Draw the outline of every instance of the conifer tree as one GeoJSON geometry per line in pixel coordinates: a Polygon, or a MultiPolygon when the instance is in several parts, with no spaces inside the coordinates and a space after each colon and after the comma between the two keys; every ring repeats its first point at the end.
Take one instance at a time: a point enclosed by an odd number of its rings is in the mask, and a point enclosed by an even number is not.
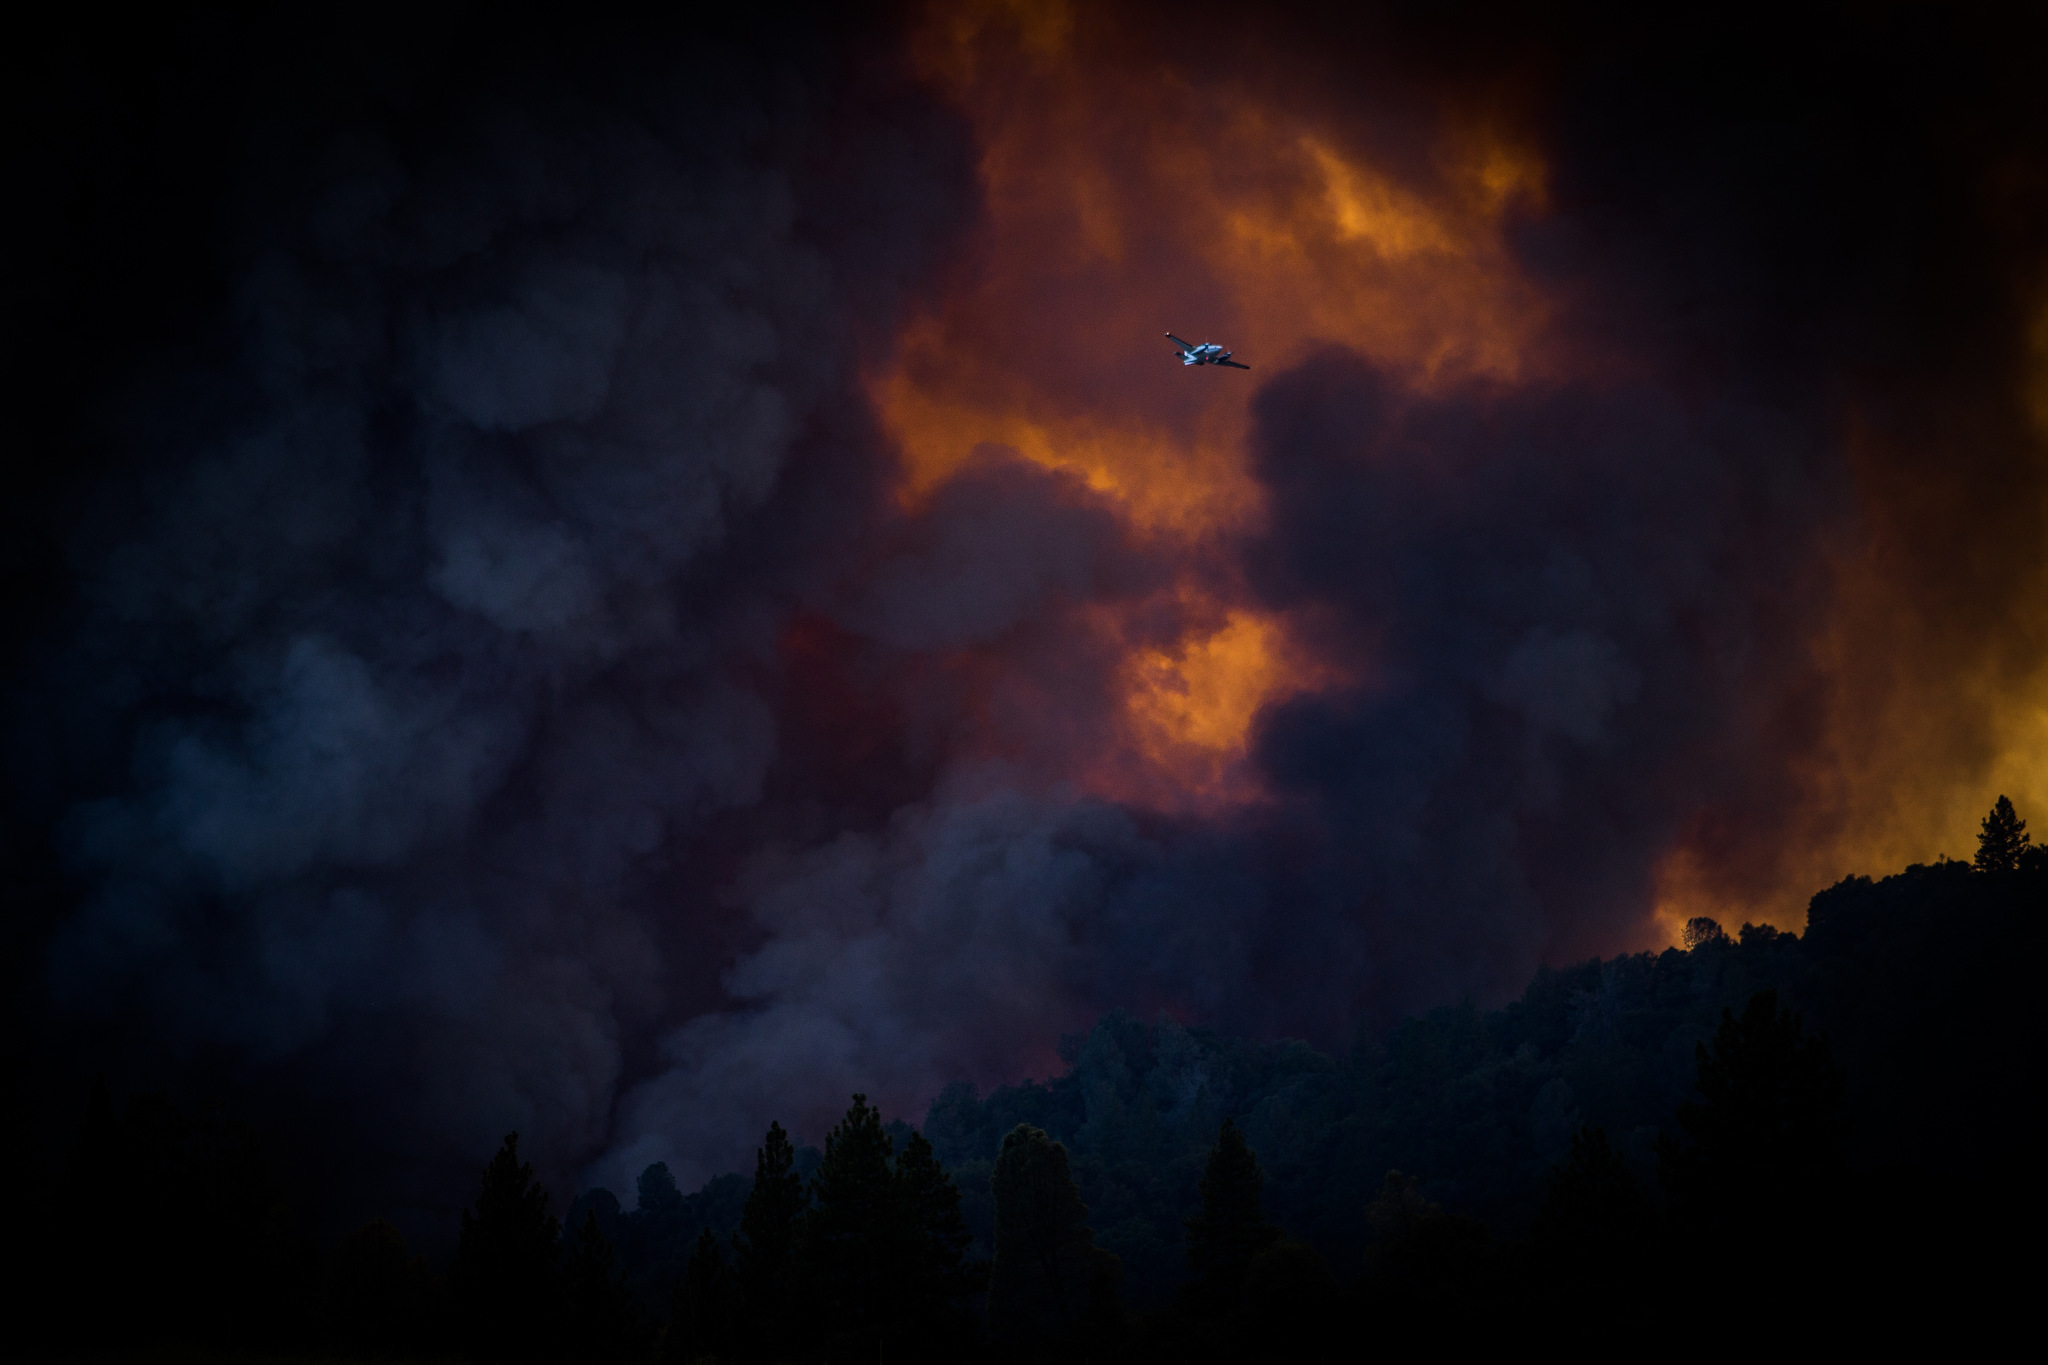
{"type": "Polygon", "coordinates": [[[706,1358],[727,1359],[733,1351],[736,1307],[733,1271],[723,1256],[717,1236],[707,1227],[701,1232],[684,1271],[676,1283],[669,1333],[662,1358],[670,1365],[683,1365],[706,1358]]]}
{"type": "Polygon", "coordinates": [[[687,1216],[684,1199],[665,1163],[657,1162],[645,1168],[637,1179],[637,1209],[628,1231],[622,1238],[621,1255],[628,1262],[664,1258],[680,1247],[687,1216]]]}
{"type": "Polygon", "coordinates": [[[1261,1203],[1263,1177],[1255,1156],[1232,1120],[1225,1118],[1200,1183],[1202,1204],[1200,1213],[1186,1220],[1187,1254],[1194,1304],[1211,1311],[1228,1312],[1236,1308],[1251,1260],[1280,1240],[1281,1231],[1264,1220],[1261,1203]]]}
{"type": "Polygon", "coordinates": [[[595,1364],[626,1359],[640,1346],[643,1333],[637,1309],[617,1270],[616,1255],[603,1234],[594,1210],[587,1215],[565,1259],[564,1270],[566,1348],[574,1358],[595,1364]]]}
{"type": "Polygon", "coordinates": [[[400,1231],[386,1219],[376,1218],[342,1237],[333,1252],[322,1287],[321,1316],[329,1336],[353,1350],[383,1354],[395,1353],[413,1344],[419,1335],[428,1292],[429,1272],[424,1259],[410,1254],[400,1231]]]}
{"type": "Polygon", "coordinates": [[[1589,1265],[1605,1270],[1609,1280],[1619,1261],[1632,1257],[1639,1261],[1652,1233],[1655,1212],[1641,1184],[1613,1148],[1602,1128],[1586,1125],[1572,1135],[1568,1159],[1549,1173],[1543,1202],[1533,1232],[1537,1245],[1576,1272],[1589,1265]]]}
{"type": "Polygon", "coordinates": [[[1718,1237],[1755,1237],[1761,1229],[1809,1229],[1833,1193],[1846,1153],[1843,1074],[1831,1060],[1825,1039],[1805,1035],[1798,1015],[1779,1009],[1774,990],[1756,993],[1739,1018],[1726,1008],[1711,1047],[1696,1045],[1697,1087],[1704,1102],[1679,1105],[1676,1117],[1687,1141],[1660,1144],[1660,1180],[1681,1233],[1710,1246],[1718,1237]]]}
{"type": "Polygon", "coordinates": [[[531,1166],[518,1161],[517,1132],[509,1135],[486,1169],[475,1205],[463,1213],[454,1276],[466,1339],[473,1355],[483,1365],[539,1358],[551,1352],[559,1319],[558,1250],[559,1226],[548,1210],[549,1196],[534,1178],[531,1166]]]}
{"type": "Polygon", "coordinates": [[[1974,867],[1981,872],[2007,872],[2017,868],[2031,838],[2026,832],[2026,822],[2018,818],[2015,808],[2006,796],[2000,794],[1994,806],[1981,823],[1978,850],[1973,860],[1974,867]]]}
{"type": "Polygon", "coordinates": [[[772,1355],[786,1336],[794,1314],[795,1246],[798,1225],[807,1203],[802,1177],[794,1172],[794,1150],[779,1122],[772,1122],[757,1156],[755,1177],[734,1239],[735,1267],[743,1350],[772,1355]]]}
{"type": "Polygon", "coordinates": [[[863,1356],[871,1349],[857,1343],[878,1342],[897,1328],[903,1311],[903,1270],[908,1251],[892,1165],[893,1145],[881,1122],[879,1111],[857,1094],[842,1121],[827,1135],[824,1157],[811,1181],[812,1205],[806,1215],[803,1236],[808,1282],[821,1323],[842,1352],[863,1356]]]}
{"type": "Polygon", "coordinates": [[[896,1219],[901,1227],[902,1263],[898,1271],[906,1349],[915,1356],[942,1353],[969,1331],[964,1301],[986,1283],[986,1265],[968,1265],[965,1252],[973,1240],[961,1212],[959,1189],[937,1160],[930,1142],[913,1130],[896,1159],[895,1184],[896,1219]]]}
{"type": "Polygon", "coordinates": [[[1086,1224],[1087,1208],[1071,1175],[1067,1150],[1037,1127],[1021,1123],[1005,1137],[991,1177],[996,1206],[995,1249],[989,1297],[990,1330],[1000,1339],[1023,1345],[1071,1338],[1089,1319],[1113,1310],[1115,1285],[1121,1267],[1115,1256],[1093,1246],[1093,1231],[1086,1224]]]}
{"type": "Polygon", "coordinates": [[[1389,1294],[1406,1301],[1454,1302],[1472,1293],[1487,1251],[1487,1230],[1478,1221],[1448,1212],[1424,1195],[1419,1181],[1398,1170],[1389,1170],[1374,1201],[1366,1209],[1366,1220],[1373,1236],[1367,1259],[1370,1296],[1389,1294]]]}

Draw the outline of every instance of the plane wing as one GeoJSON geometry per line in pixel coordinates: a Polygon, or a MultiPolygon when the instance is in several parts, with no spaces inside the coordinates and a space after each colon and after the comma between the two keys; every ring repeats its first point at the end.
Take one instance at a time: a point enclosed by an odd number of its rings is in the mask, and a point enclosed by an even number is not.
{"type": "Polygon", "coordinates": [[[1177,345],[1184,352],[1190,352],[1194,349],[1193,345],[1177,337],[1170,333],[1166,333],[1166,337],[1177,345]]]}
{"type": "Polygon", "coordinates": [[[1251,367],[1232,360],[1219,360],[1212,363],[1233,368],[1249,370],[1251,367]]]}

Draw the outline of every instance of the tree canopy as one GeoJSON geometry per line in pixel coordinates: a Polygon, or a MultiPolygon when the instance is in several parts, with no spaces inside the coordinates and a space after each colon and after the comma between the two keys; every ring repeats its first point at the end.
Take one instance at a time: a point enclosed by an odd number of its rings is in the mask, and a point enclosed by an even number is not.
{"type": "Polygon", "coordinates": [[[795,1311],[795,1248],[798,1225],[808,1205],[803,1179],[794,1169],[796,1154],[779,1122],[771,1122],[756,1158],[755,1176],[734,1236],[737,1311],[756,1339],[771,1344],[788,1331],[795,1311]]]}
{"type": "Polygon", "coordinates": [[[1757,991],[1739,1016],[1726,1009],[1711,1044],[1695,1045],[1699,1101],[1678,1106],[1675,1117],[1684,1138],[1666,1138],[1660,1146],[1660,1174],[1674,1219],[1698,1238],[1713,1240],[1740,1236],[1762,1223],[1817,1209],[1833,1196],[1844,1167],[1847,1133],[1843,1109],[1846,1078],[1831,1058],[1826,1039],[1805,1034],[1799,1015],[1779,1007],[1776,990],[1757,991]]]}
{"type": "Polygon", "coordinates": [[[1980,823],[1979,846],[1973,862],[1977,870],[1987,872],[2008,872],[2017,868],[2030,842],[2025,821],[2019,818],[2010,800],[2001,793],[1992,809],[1980,823]]]}
{"type": "Polygon", "coordinates": [[[145,1093],[117,1111],[103,1086],[92,1091],[67,1173],[77,1197],[57,1267],[88,1265],[119,1292],[99,1319],[78,1313],[85,1289],[50,1300],[84,1345],[280,1343],[364,1352],[465,1353],[477,1361],[649,1359],[650,1309],[666,1306],[663,1361],[952,1360],[1152,1354],[1187,1360],[1308,1357],[1336,1324],[1371,1320],[1392,1345],[1408,1323],[1467,1335],[1553,1306],[1624,1313],[1656,1302],[1670,1265],[1735,1262],[1766,1244],[1801,1267],[1804,1303],[1913,1302],[1940,1280],[1994,1283],[1991,1223],[2032,1224],[2031,1101],[2041,1082],[2031,1005],[2048,866],[2005,801],[1985,822],[1995,848],[1973,865],[1944,860],[1879,880],[1852,876],[1812,898],[1804,934],[1695,921],[1680,948],[1540,971],[1520,998],[1488,1013],[1463,1004],[1367,1033],[1337,1054],[1112,1013],[1060,1046],[1067,1070],[1048,1081],[940,1094],[919,1132],[856,1097],[819,1152],[770,1124],[751,1180],[721,1175],[687,1196],[658,1162],[642,1171],[632,1211],[601,1188],[577,1196],[564,1237],[513,1133],[488,1162],[445,1281],[384,1221],[341,1238],[317,1275],[295,1258],[251,1132],[145,1093]],[[233,1314],[254,1285],[270,1326],[233,1314]]]}
{"type": "Polygon", "coordinates": [[[549,1194],[535,1179],[532,1168],[518,1158],[518,1133],[509,1133],[486,1169],[474,1206],[463,1213],[454,1273],[466,1340],[476,1358],[485,1365],[542,1358],[552,1350],[559,1330],[560,1308],[557,1275],[560,1228],[548,1210],[549,1194]]]}
{"type": "Polygon", "coordinates": [[[1020,1124],[1005,1137],[992,1174],[995,1203],[995,1247],[989,1305],[991,1329],[1021,1341],[1057,1341],[1074,1337],[1106,1299],[1114,1299],[1117,1259],[1095,1246],[1087,1208],[1072,1177],[1066,1148],[1036,1127],[1020,1124]]]}
{"type": "Polygon", "coordinates": [[[1201,1210],[1186,1220],[1189,1291],[1196,1301],[1215,1311],[1234,1311],[1243,1292],[1245,1276],[1254,1258],[1281,1239],[1281,1230],[1265,1220],[1261,1200],[1263,1178],[1256,1157],[1233,1120],[1225,1118],[1200,1182],[1201,1210]]]}

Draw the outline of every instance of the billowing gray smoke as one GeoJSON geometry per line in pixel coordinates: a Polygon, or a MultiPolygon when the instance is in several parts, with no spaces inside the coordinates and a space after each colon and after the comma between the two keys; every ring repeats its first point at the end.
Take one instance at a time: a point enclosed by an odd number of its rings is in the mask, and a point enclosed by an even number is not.
{"type": "MultiPolygon", "coordinates": [[[[1400,1010],[1515,991],[1538,962],[1607,951],[1639,929],[1655,861],[1703,813],[1767,846],[1820,713],[1806,641],[1827,612],[1826,535],[1853,504],[1833,442],[1828,348],[1858,315],[1919,316],[1884,294],[1890,237],[1844,256],[1830,193],[1894,196],[1884,175],[1713,180],[1760,163],[1687,100],[1600,67],[1560,114],[1557,214],[1527,228],[1523,263],[1618,377],[1561,392],[1447,389],[1422,398],[1342,350],[1261,375],[1253,456],[1272,503],[1263,538],[1167,564],[1086,487],[986,447],[915,513],[895,505],[892,459],[858,384],[909,308],[969,255],[977,196],[966,130],[865,42],[597,40],[561,51],[545,32],[483,48],[449,31],[443,60],[308,79],[298,115],[287,71],[231,116],[233,173],[183,237],[226,253],[226,301],[186,306],[92,402],[93,441],[119,458],[40,487],[76,589],[40,612],[13,699],[9,807],[45,821],[69,897],[37,960],[51,1055],[112,1068],[117,1090],[195,1076],[245,1096],[360,1176],[353,1212],[457,1201],[508,1128],[557,1183],[576,1175],[621,1188],[661,1158],[685,1184],[739,1164],[771,1117],[811,1140],[854,1088],[909,1117],[947,1080],[998,1081],[1054,1067],[1053,1041],[1112,1005],[1329,1042],[1400,1010]],[[1204,573],[1323,628],[1330,657],[1369,660],[1357,686],[1272,709],[1255,741],[1273,804],[1207,823],[1118,808],[1059,785],[1074,761],[1115,742],[1124,646],[1087,625],[1095,609],[1172,642],[1171,583],[1204,573]],[[1627,114],[1638,105],[1693,129],[1706,153],[1632,208],[1626,186],[1687,141],[1627,114]],[[1779,253],[1741,246],[1794,219],[1808,225],[1779,253]]],[[[1928,603],[1994,600],[1965,583],[1928,603]]]]}
{"type": "Polygon", "coordinates": [[[1720,806],[1778,818],[1799,799],[1784,760],[1814,736],[1783,728],[1812,679],[1807,632],[1830,588],[1820,548],[1849,503],[1834,452],[1786,414],[1717,396],[1702,402],[1655,383],[1504,390],[1476,382],[1422,397],[1356,357],[1331,351],[1278,378],[1259,396],[1261,474],[1274,500],[1274,529],[1249,557],[1270,600],[1323,613],[1345,640],[1372,640],[1371,669],[1358,687],[1277,707],[1266,719],[1261,754],[1297,828],[1270,836],[1297,856],[1274,876],[1294,904],[1321,908],[1276,924],[1269,949],[1310,1009],[1426,1007],[1431,1000],[1505,998],[1543,962],[1566,962],[1639,944],[1658,861],[1685,821],[1720,806]]]}
{"type": "Polygon", "coordinates": [[[70,804],[58,838],[87,893],[49,950],[53,1002],[68,1018],[123,1017],[172,1059],[219,1049],[330,1092],[378,1147],[469,1164],[513,1127],[554,1171],[604,1146],[630,1033],[710,1004],[687,990],[717,972],[719,912],[676,881],[673,860],[710,815],[758,802],[778,743],[776,715],[747,677],[772,668],[776,620],[803,596],[805,565],[865,518],[883,456],[849,398],[859,340],[886,338],[901,291],[917,286],[973,203],[957,128],[890,78],[704,45],[654,61],[525,71],[386,118],[373,106],[308,140],[259,143],[239,181],[232,304],[211,356],[170,362],[119,410],[140,473],[101,489],[69,547],[83,587],[68,635],[44,666],[37,703],[123,750],[112,789],[70,804]]]}
{"type": "Polygon", "coordinates": [[[510,1128],[558,1179],[577,1169],[620,1190],[657,1158],[688,1183],[739,1163],[770,1117],[813,1139],[854,1088],[912,1116],[942,1083],[1051,1068],[1051,1042],[1113,1004],[1331,1040],[1357,1021],[1467,992],[1501,996],[1559,942],[1597,949],[1641,910],[1648,865],[1688,802],[1672,767],[1729,736],[1728,652],[1775,678],[1783,641],[1756,635],[1748,578],[1786,579],[1811,512],[1803,487],[1758,519],[1737,506],[1756,466],[1785,463],[1780,442],[1713,438],[1666,400],[1632,393],[1558,402],[1453,394],[1409,412],[1373,373],[1334,357],[1272,382],[1259,436],[1277,519],[1251,563],[1272,602],[1314,607],[1394,670],[1372,687],[1275,714],[1262,748],[1285,804],[1237,828],[1152,822],[1059,787],[1063,763],[1114,737],[1116,657],[1075,622],[1092,602],[1144,598],[1172,581],[1085,487],[985,448],[913,518],[890,510],[888,459],[855,393],[860,346],[885,344],[903,292],[927,286],[973,202],[959,132],[881,75],[815,72],[702,48],[643,77],[618,64],[526,85],[496,81],[395,127],[360,119],[249,171],[227,339],[121,409],[145,473],[110,486],[72,544],[85,594],[54,673],[77,720],[119,732],[125,770],[63,816],[61,842],[89,892],[50,950],[54,1000],[71,1018],[124,1017],[174,1061],[219,1050],[312,1093],[396,1161],[469,1169],[510,1128]],[[994,678],[979,690],[931,662],[968,657],[994,678]],[[1023,748],[978,745],[1008,706],[1023,748]]]}

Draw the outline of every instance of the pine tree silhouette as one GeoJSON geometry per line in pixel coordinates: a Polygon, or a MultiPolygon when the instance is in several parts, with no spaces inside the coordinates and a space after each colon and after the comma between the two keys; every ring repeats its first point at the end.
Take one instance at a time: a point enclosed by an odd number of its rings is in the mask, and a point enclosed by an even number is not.
{"type": "Polygon", "coordinates": [[[727,1359],[734,1352],[737,1304],[733,1271],[724,1258],[717,1235],[707,1226],[700,1234],[682,1275],[677,1280],[672,1308],[671,1323],[662,1359],[670,1365],[684,1365],[704,1358],[727,1359]]]}
{"type": "Polygon", "coordinates": [[[618,1272],[615,1254],[601,1230],[596,1212],[588,1213],[567,1253],[563,1269],[566,1317],[565,1322],[566,1346],[572,1357],[595,1365],[624,1360],[636,1354],[646,1336],[637,1309],[618,1272]]]}
{"type": "Polygon", "coordinates": [[[329,1335],[342,1345],[360,1351],[392,1355],[416,1345],[423,1328],[430,1276],[425,1259],[410,1254],[400,1231],[386,1219],[375,1218],[342,1237],[331,1256],[322,1288],[321,1316],[329,1335]]]}
{"type": "Polygon", "coordinates": [[[964,1302],[986,1284],[986,1265],[966,1263],[966,1250],[973,1240],[961,1212],[959,1189],[937,1160],[931,1143],[913,1130],[896,1159],[894,1202],[900,1240],[900,1263],[895,1272],[902,1304],[898,1357],[943,1359],[957,1358],[972,1329],[964,1302]]]}
{"type": "Polygon", "coordinates": [[[1261,1205],[1263,1177],[1255,1157],[1233,1120],[1225,1118],[1200,1183],[1201,1212],[1186,1220],[1190,1306],[1215,1314],[1235,1311],[1243,1290],[1246,1272],[1254,1258],[1280,1240],[1281,1230],[1265,1221],[1261,1205]]]}
{"type": "Polygon", "coordinates": [[[552,1353],[559,1326],[558,1221],[548,1212],[549,1194],[534,1178],[531,1166],[518,1161],[517,1132],[509,1134],[487,1167],[474,1207],[463,1212],[454,1275],[463,1331],[473,1355],[484,1365],[541,1358],[552,1353]]]}
{"type": "Polygon", "coordinates": [[[866,1104],[864,1095],[857,1094],[841,1122],[827,1135],[824,1156],[811,1181],[812,1206],[805,1216],[803,1239],[813,1304],[837,1354],[872,1356],[877,1342],[896,1328],[902,1311],[900,1275],[905,1248],[892,1168],[893,1144],[882,1126],[878,1110],[866,1104]]]}
{"type": "Polygon", "coordinates": [[[1676,1117],[1687,1141],[1660,1143],[1660,1177],[1679,1234],[1713,1250],[1765,1235],[1810,1235],[1836,1191],[1846,1154],[1843,1072],[1831,1061],[1826,1039],[1805,1035],[1798,1015],[1778,1008],[1775,990],[1756,993],[1739,1018],[1725,1008],[1712,1045],[1696,1045],[1697,1087],[1704,1102],[1679,1105],[1676,1117]]]}
{"type": "Polygon", "coordinates": [[[1980,872],[2008,872],[2017,868],[2030,841],[2025,821],[2019,819],[2015,809],[2007,797],[2001,794],[1990,812],[1981,822],[1978,850],[1973,860],[1974,867],[1980,872]]]}
{"type": "Polygon", "coordinates": [[[776,1353],[789,1335],[795,1314],[796,1240],[798,1225],[808,1202],[801,1177],[793,1171],[795,1152],[779,1122],[771,1122],[762,1147],[757,1150],[756,1174],[734,1239],[736,1280],[741,1321],[740,1346],[743,1353],[765,1357],[776,1353]]]}
{"type": "Polygon", "coordinates": [[[1091,1319],[1112,1311],[1120,1266],[1116,1256],[1093,1246],[1093,1231],[1086,1224],[1088,1210],[1072,1177],[1066,1148],[1037,1127],[1021,1123],[1005,1137],[991,1177],[995,1202],[995,1251],[989,1295],[989,1326],[997,1337],[1020,1345],[1071,1338],[1091,1319]]]}
{"type": "MultiPolygon", "coordinates": [[[[1654,1228],[1654,1210],[1643,1187],[1613,1149],[1603,1129],[1589,1125],[1572,1134],[1569,1158],[1548,1174],[1544,1199],[1533,1231],[1536,1243],[1578,1273],[1588,1265],[1611,1271],[1616,1262],[1642,1258],[1654,1228]]],[[[1611,1281],[1612,1274],[1603,1274],[1602,1282],[1611,1281]]]]}

